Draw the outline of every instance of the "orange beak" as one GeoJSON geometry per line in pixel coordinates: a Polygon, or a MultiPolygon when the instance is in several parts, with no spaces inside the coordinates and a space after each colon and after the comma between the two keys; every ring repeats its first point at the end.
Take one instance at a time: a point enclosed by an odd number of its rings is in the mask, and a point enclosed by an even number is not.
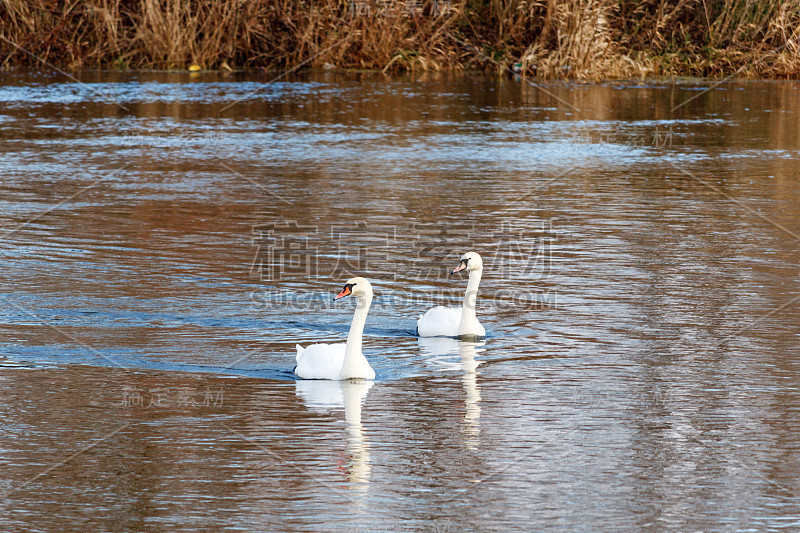
{"type": "Polygon", "coordinates": [[[351,294],[351,288],[349,285],[345,285],[343,289],[334,297],[334,301],[335,301],[351,294]]]}
{"type": "Polygon", "coordinates": [[[451,271],[451,274],[454,274],[465,269],[467,266],[467,261],[463,259],[462,259],[456,268],[451,271]]]}

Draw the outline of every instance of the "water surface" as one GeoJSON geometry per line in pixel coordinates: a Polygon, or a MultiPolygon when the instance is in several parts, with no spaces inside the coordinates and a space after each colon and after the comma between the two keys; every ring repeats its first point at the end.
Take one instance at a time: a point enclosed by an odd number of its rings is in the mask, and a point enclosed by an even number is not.
{"type": "Polygon", "coordinates": [[[0,202],[2,301],[1,424],[2,520],[10,529],[217,530],[345,531],[670,530],[782,531],[800,528],[800,366],[798,362],[800,83],[790,82],[552,84],[538,87],[517,80],[429,74],[409,77],[304,73],[274,81],[271,74],[83,73],[77,83],[58,74],[0,74],[0,202]],[[296,343],[344,342],[355,302],[330,300],[354,274],[369,277],[377,293],[367,323],[363,348],[378,376],[373,383],[296,382],[291,376],[296,343]],[[479,251],[486,265],[477,310],[488,336],[480,344],[415,338],[415,319],[433,304],[458,304],[467,279],[447,274],[465,251],[479,251]]]}

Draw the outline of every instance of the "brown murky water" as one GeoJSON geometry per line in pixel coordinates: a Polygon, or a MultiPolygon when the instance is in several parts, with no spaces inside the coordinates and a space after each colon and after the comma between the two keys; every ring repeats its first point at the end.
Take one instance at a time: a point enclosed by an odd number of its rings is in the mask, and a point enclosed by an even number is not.
{"type": "Polygon", "coordinates": [[[271,76],[85,73],[79,84],[57,75],[0,74],[2,345],[0,430],[1,521],[8,530],[247,530],[274,531],[741,530],[782,531],[800,528],[800,364],[798,356],[800,202],[800,83],[704,83],[529,86],[516,80],[477,77],[304,74],[270,83],[271,76]],[[345,340],[354,302],[329,300],[355,273],[371,278],[377,294],[366,325],[365,352],[378,375],[373,383],[294,381],[294,344],[345,340]],[[486,263],[477,312],[489,335],[479,344],[415,338],[415,319],[434,303],[458,302],[467,281],[446,274],[469,249],[481,253],[486,263]]]}

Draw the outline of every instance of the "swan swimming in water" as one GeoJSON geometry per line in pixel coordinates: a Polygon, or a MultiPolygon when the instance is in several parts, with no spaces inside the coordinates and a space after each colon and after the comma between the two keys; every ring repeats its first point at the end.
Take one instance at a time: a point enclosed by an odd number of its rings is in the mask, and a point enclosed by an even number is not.
{"type": "Polygon", "coordinates": [[[480,255],[474,252],[468,252],[463,255],[457,267],[451,271],[451,275],[463,270],[469,271],[469,278],[462,308],[456,308],[437,306],[429,310],[418,319],[417,326],[417,332],[420,337],[428,337],[441,336],[465,338],[485,337],[485,330],[476,317],[475,308],[478,287],[481,279],[483,265],[480,255]]]}
{"type": "Polygon", "coordinates": [[[343,289],[334,297],[335,301],[351,294],[357,297],[358,301],[349,332],[346,344],[314,344],[304,348],[298,344],[297,351],[295,373],[299,378],[312,379],[343,380],[360,378],[370,380],[374,379],[375,373],[362,353],[362,338],[364,326],[373,295],[372,287],[369,281],[361,277],[356,277],[347,281],[343,289]]]}

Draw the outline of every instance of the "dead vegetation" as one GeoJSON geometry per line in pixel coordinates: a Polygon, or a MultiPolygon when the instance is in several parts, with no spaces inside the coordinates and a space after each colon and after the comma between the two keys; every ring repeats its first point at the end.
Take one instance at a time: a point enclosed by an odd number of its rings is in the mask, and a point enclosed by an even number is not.
{"type": "Polygon", "coordinates": [[[800,77],[800,1],[785,0],[354,0],[0,0],[0,63],[5,67],[35,67],[47,62],[61,68],[184,69],[193,64],[202,68],[283,69],[297,66],[375,69],[390,71],[483,69],[498,70],[514,68],[534,77],[591,79],[683,75],[718,77],[734,74],[740,77],[800,77]]]}

